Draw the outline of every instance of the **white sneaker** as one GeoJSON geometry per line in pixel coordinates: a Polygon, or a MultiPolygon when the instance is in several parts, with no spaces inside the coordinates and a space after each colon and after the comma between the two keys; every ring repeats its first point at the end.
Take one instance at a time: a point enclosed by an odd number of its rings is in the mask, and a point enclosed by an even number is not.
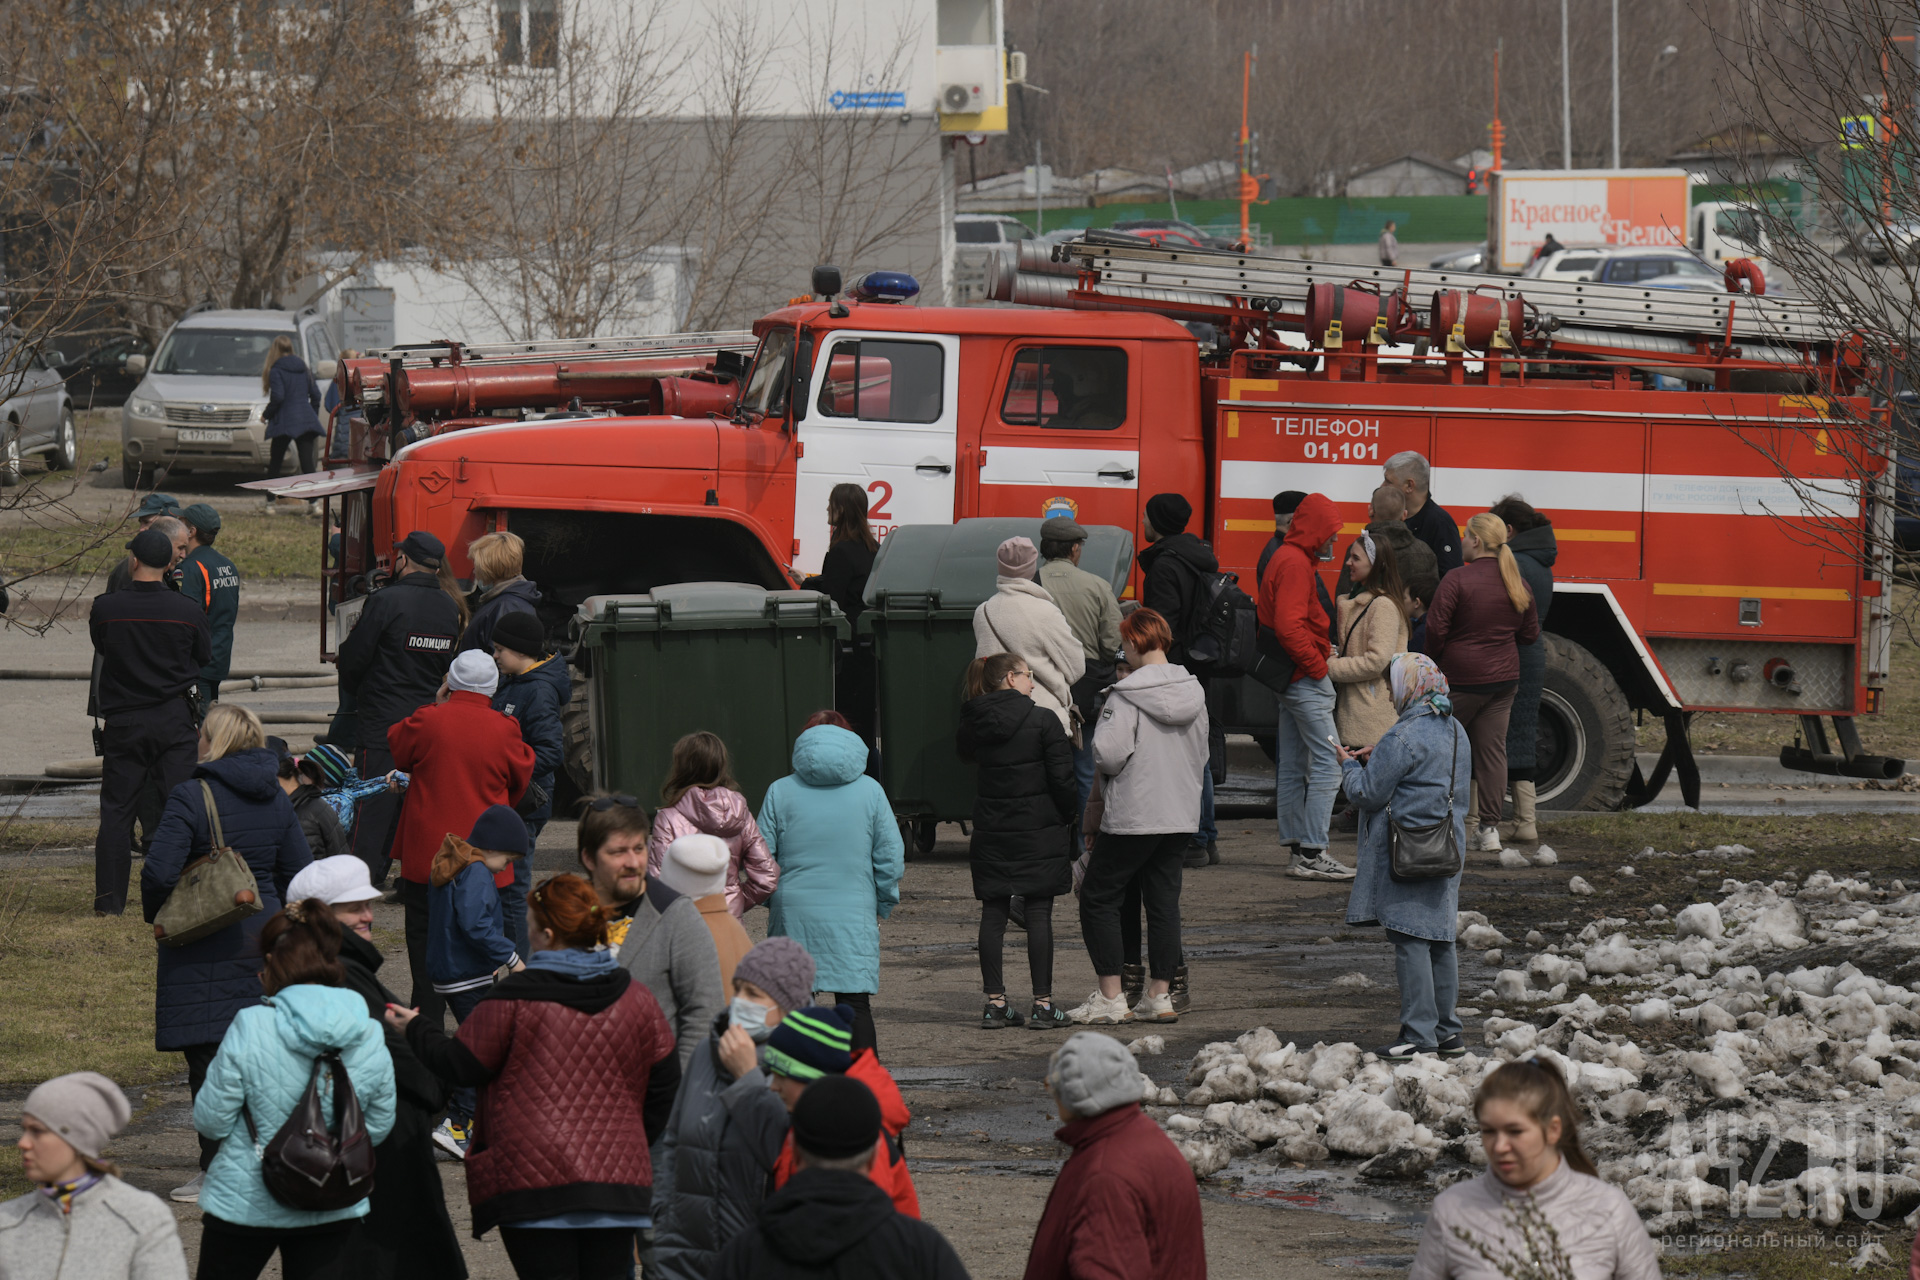
{"type": "Polygon", "coordinates": [[[1489,852],[1499,852],[1502,848],[1501,838],[1497,826],[1491,825],[1482,825],[1478,829],[1473,845],[1474,851],[1489,852]]]}
{"type": "Polygon", "coordinates": [[[1302,850],[1294,855],[1288,871],[1288,875],[1300,878],[1340,881],[1354,879],[1355,870],[1333,859],[1323,850],[1302,850]]]}
{"type": "Polygon", "coordinates": [[[1133,1020],[1143,1022],[1174,1022],[1178,1020],[1179,1014],[1173,1008],[1170,994],[1153,995],[1147,993],[1131,1010],[1133,1020]]]}
{"type": "Polygon", "coordinates": [[[1068,1016],[1073,1022],[1086,1025],[1114,1025],[1134,1021],[1135,1013],[1128,1008],[1124,996],[1105,997],[1097,990],[1091,994],[1086,1002],[1068,1012],[1068,1016]]]}
{"type": "Polygon", "coordinates": [[[199,1201],[204,1178],[204,1172],[199,1172],[187,1183],[169,1191],[169,1199],[175,1202],[191,1204],[199,1201]]]}

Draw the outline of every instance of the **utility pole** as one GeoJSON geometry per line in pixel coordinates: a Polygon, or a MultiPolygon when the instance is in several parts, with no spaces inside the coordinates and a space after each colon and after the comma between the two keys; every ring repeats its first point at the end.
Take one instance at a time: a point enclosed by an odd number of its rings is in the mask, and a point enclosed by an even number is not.
{"type": "Polygon", "coordinates": [[[1493,119],[1490,127],[1491,159],[1489,172],[1499,172],[1503,167],[1503,152],[1504,128],[1500,115],[1500,77],[1503,40],[1497,37],[1493,63],[1493,119]]]}
{"type": "Polygon", "coordinates": [[[1617,171],[1621,166],[1620,155],[1620,89],[1619,66],[1619,0],[1611,0],[1612,91],[1611,166],[1617,171]]]}
{"type": "Polygon", "coordinates": [[[1570,100],[1570,75],[1568,25],[1568,0],[1561,0],[1562,113],[1563,117],[1563,169],[1571,170],[1571,123],[1570,100]]]}
{"type": "Polygon", "coordinates": [[[1036,235],[1044,234],[1044,196],[1045,186],[1041,161],[1041,143],[1036,133],[1035,146],[1034,179],[1036,202],[1036,220],[1035,229],[1036,235]]]}

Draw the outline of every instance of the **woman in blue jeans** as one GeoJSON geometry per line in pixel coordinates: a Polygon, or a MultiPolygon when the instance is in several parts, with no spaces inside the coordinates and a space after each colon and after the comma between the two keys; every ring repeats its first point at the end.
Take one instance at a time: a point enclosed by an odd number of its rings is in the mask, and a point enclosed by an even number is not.
{"type": "Polygon", "coordinates": [[[1464,850],[1471,753],[1466,733],[1453,716],[1446,678],[1426,655],[1402,653],[1391,659],[1390,678],[1398,719],[1376,745],[1354,752],[1340,751],[1345,791],[1359,812],[1358,860],[1346,917],[1348,925],[1383,925],[1394,946],[1401,1001],[1401,1026],[1394,1042],[1375,1051],[1385,1061],[1405,1061],[1418,1053],[1463,1054],[1462,1026],[1455,1012],[1458,984],[1455,933],[1460,876],[1396,881],[1389,873],[1389,815],[1405,828],[1423,828],[1450,819],[1458,848],[1464,850]]]}

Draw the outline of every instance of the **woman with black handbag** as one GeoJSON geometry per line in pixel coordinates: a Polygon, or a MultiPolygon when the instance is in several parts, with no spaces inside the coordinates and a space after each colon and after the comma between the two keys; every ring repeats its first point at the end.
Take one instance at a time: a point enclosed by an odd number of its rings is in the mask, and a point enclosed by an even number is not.
{"type": "Polygon", "coordinates": [[[235,1016],[193,1105],[196,1130],[220,1144],[201,1193],[202,1232],[196,1280],[254,1280],[278,1250],[285,1280],[344,1280],[374,1179],[373,1147],[387,1137],[395,1118],[395,1077],[381,1025],[369,1016],[364,997],[348,987],[339,958],[343,934],[329,905],[310,898],[277,912],[260,930],[263,1001],[235,1016]],[[307,1132],[316,1113],[328,1131],[316,1144],[307,1132]],[[324,1179],[317,1185],[301,1176],[314,1173],[317,1154],[324,1179]]]}
{"type": "Polygon", "coordinates": [[[1426,655],[1396,654],[1389,669],[1397,722],[1373,745],[1352,753],[1340,748],[1345,791],[1359,811],[1358,860],[1346,917],[1348,925],[1383,925],[1394,946],[1401,1001],[1401,1026],[1394,1042],[1375,1051],[1385,1062],[1405,1061],[1422,1052],[1454,1058],[1465,1053],[1462,1026],[1454,1010],[1458,992],[1455,935],[1458,895],[1466,839],[1464,822],[1471,769],[1471,750],[1466,733],[1453,717],[1446,678],[1426,655]]]}
{"type": "MultiPolygon", "coordinates": [[[[261,953],[257,942],[266,919],[280,907],[286,885],[312,858],[292,802],[279,784],[277,756],[265,746],[260,719],[245,707],[220,702],[209,710],[199,730],[199,763],[192,777],[172,790],[140,876],[145,921],[166,926],[200,887],[191,871],[220,847],[237,854],[251,873],[253,900],[242,909],[229,908],[216,929],[171,930],[157,942],[155,1049],[185,1054],[190,1089],[196,1097],[221,1041],[236,1014],[260,1001],[261,953]]],[[[170,1194],[176,1202],[193,1203],[219,1144],[203,1137],[200,1144],[200,1174],[170,1194]]],[[[206,910],[219,904],[199,901],[206,910]]]]}

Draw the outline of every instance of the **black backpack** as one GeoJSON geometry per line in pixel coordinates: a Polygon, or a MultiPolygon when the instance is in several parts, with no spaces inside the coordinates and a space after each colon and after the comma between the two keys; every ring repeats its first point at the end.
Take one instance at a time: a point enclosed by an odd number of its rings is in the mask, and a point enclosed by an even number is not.
{"type": "Polygon", "coordinates": [[[1238,586],[1238,574],[1223,571],[1205,572],[1188,567],[1196,579],[1184,628],[1188,663],[1198,675],[1236,678],[1251,671],[1255,665],[1258,627],[1256,601],[1238,586]]]}
{"type": "MultiPolygon", "coordinates": [[[[307,1087],[280,1130],[269,1140],[261,1154],[262,1179],[273,1198],[291,1209],[325,1211],[348,1208],[371,1194],[376,1158],[358,1101],[338,1049],[327,1049],[315,1059],[307,1087]],[[330,1070],[333,1087],[334,1122],[330,1127],[319,1085],[322,1070],[330,1070]]],[[[258,1147],[259,1135],[248,1107],[241,1108],[253,1143],[258,1147]]]]}

